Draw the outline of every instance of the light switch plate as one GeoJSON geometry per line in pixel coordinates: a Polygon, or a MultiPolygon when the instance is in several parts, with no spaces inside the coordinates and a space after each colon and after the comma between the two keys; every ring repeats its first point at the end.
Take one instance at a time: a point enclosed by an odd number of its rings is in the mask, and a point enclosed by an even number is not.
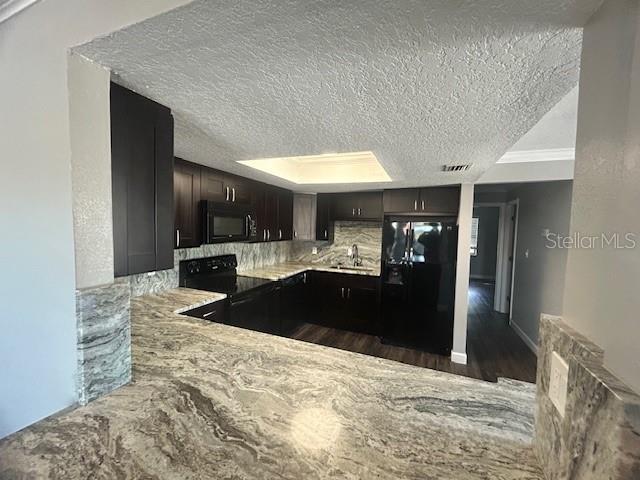
{"type": "Polygon", "coordinates": [[[318,254],[318,250],[317,247],[312,247],[312,253],[313,255],[317,255],[318,254]]]}
{"type": "Polygon", "coordinates": [[[549,396],[552,402],[562,417],[564,417],[565,413],[568,381],[568,374],[569,368],[566,362],[557,352],[553,351],[551,358],[549,390],[549,396]]]}
{"type": "Polygon", "coordinates": [[[351,256],[352,254],[352,249],[351,247],[347,247],[347,256],[351,256]]]}

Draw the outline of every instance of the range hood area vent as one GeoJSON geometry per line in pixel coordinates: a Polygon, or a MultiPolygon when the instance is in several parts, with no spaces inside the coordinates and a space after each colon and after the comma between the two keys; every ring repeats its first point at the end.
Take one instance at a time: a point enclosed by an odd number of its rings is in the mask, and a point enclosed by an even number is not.
{"type": "Polygon", "coordinates": [[[445,172],[461,172],[469,170],[472,166],[472,164],[451,164],[449,165],[443,165],[442,167],[442,171],[445,172]]]}

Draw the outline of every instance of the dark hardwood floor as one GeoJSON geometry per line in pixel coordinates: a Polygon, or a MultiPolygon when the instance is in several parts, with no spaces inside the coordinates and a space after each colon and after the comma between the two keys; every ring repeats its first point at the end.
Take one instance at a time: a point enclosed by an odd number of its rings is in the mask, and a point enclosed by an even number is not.
{"type": "Polygon", "coordinates": [[[469,309],[467,347],[468,365],[453,364],[449,357],[396,346],[382,344],[378,336],[345,331],[308,323],[302,324],[289,336],[299,340],[379,357],[414,365],[494,382],[500,377],[510,378],[535,383],[536,371],[536,357],[508,324],[507,315],[495,312],[492,307],[494,286],[490,283],[471,282],[469,292],[469,309]]]}

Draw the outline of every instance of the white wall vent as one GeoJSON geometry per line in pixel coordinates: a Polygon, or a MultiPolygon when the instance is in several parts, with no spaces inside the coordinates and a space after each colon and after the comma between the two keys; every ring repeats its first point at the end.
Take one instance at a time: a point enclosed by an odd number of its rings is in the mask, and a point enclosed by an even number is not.
{"type": "Polygon", "coordinates": [[[443,165],[442,167],[442,171],[445,172],[461,172],[469,170],[471,168],[472,164],[451,164],[449,165],[443,165]]]}

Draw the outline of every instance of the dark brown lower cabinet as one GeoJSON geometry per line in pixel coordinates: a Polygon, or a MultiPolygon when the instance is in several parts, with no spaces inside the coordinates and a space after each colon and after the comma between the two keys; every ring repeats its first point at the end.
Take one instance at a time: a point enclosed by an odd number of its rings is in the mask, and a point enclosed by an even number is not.
{"type": "Polygon", "coordinates": [[[380,329],[379,315],[380,283],[379,277],[339,273],[308,271],[308,287],[311,291],[308,313],[311,322],[334,328],[377,335],[380,329]]]}
{"type": "Polygon", "coordinates": [[[112,184],[112,204],[114,251],[114,275],[119,276],[173,268],[174,264],[173,248],[174,244],[173,159],[173,118],[169,109],[112,82],[110,91],[111,109],[112,184]]]}

